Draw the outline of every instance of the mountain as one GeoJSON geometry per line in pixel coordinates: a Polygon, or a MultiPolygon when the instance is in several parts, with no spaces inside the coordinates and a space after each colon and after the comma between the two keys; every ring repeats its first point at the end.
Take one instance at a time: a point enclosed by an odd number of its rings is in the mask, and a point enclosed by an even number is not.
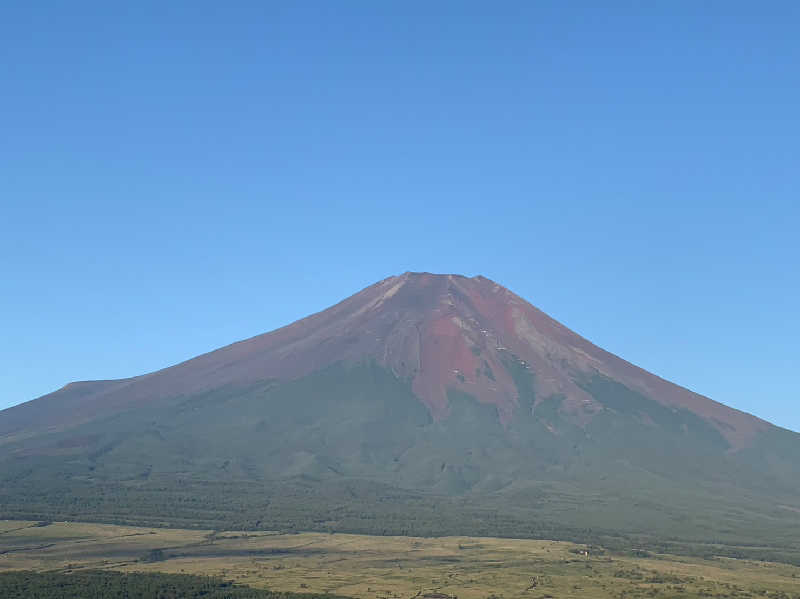
{"type": "Polygon", "coordinates": [[[799,538],[800,523],[800,436],[661,379],[590,343],[505,288],[483,277],[405,273],[376,283],[328,309],[277,330],[233,344],[159,371],[128,379],[72,383],[54,393],[0,412],[0,516],[53,516],[201,523],[234,522],[243,526],[273,524],[337,530],[373,528],[379,518],[383,530],[486,533],[559,535],[559,531],[602,531],[743,542],[799,538]]]}

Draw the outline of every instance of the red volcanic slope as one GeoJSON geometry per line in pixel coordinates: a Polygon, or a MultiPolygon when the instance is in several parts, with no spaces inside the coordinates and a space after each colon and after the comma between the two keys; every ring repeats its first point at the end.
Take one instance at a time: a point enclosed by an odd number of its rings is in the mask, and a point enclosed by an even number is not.
{"type": "Polygon", "coordinates": [[[343,360],[352,363],[369,357],[411,383],[414,392],[438,420],[448,415],[447,388],[455,388],[473,395],[478,401],[494,405],[504,425],[511,420],[518,403],[517,390],[501,359],[508,351],[518,356],[535,375],[537,399],[559,393],[567,397],[561,406],[577,423],[587,422],[600,406],[572,380],[577,373],[599,372],[663,404],[685,408],[708,420],[736,447],[744,447],[769,424],[749,415],[732,409],[651,374],[595,346],[511,292],[484,277],[407,273],[382,280],[332,307],[277,330],[233,344],[157,372],[126,380],[74,383],[54,393],[5,412],[0,433],[23,432],[33,425],[58,428],[147,402],[180,395],[187,395],[228,385],[245,385],[268,379],[293,379],[343,360]],[[485,375],[490,369],[494,378],[485,375]]]}

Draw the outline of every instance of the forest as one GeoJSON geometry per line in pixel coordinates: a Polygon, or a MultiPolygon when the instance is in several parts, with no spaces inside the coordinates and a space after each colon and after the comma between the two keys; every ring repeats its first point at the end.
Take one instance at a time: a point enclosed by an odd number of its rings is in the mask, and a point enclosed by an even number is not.
{"type": "Polygon", "coordinates": [[[18,571],[0,573],[0,596],[4,599],[104,599],[110,597],[123,597],[127,599],[191,599],[195,598],[212,599],[336,599],[334,595],[318,594],[303,594],[262,590],[237,585],[219,578],[180,574],[148,573],[127,573],[94,570],[71,573],[18,571]]]}

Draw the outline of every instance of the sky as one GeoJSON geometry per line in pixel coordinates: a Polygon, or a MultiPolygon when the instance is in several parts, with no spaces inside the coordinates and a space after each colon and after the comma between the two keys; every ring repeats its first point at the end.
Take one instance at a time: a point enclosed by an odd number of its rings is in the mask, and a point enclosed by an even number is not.
{"type": "Polygon", "coordinates": [[[208,2],[6,2],[0,15],[0,409],[35,398],[74,380],[120,378],[153,371],[319,311],[376,281],[409,270],[486,276],[514,291],[596,344],[685,387],[800,432],[800,278],[800,110],[800,4],[793,2],[208,2]]]}

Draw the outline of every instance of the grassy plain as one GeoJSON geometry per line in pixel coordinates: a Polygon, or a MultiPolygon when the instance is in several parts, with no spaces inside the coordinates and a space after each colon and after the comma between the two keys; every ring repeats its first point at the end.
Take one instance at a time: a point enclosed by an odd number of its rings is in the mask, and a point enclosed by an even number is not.
{"type": "Polygon", "coordinates": [[[800,599],[800,568],[791,565],[724,558],[704,559],[652,554],[642,557],[612,554],[590,547],[588,557],[583,554],[584,546],[566,542],[470,537],[423,538],[314,533],[282,534],[271,532],[224,532],[120,526],[85,523],[42,523],[19,521],[0,521],[0,572],[17,569],[74,572],[86,568],[214,575],[256,588],[300,592],[326,592],[363,599],[443,599],[447,596],[463,599],[485,599],[492,596],[504,599],[678,597],[759,597],[800,599]]]}

